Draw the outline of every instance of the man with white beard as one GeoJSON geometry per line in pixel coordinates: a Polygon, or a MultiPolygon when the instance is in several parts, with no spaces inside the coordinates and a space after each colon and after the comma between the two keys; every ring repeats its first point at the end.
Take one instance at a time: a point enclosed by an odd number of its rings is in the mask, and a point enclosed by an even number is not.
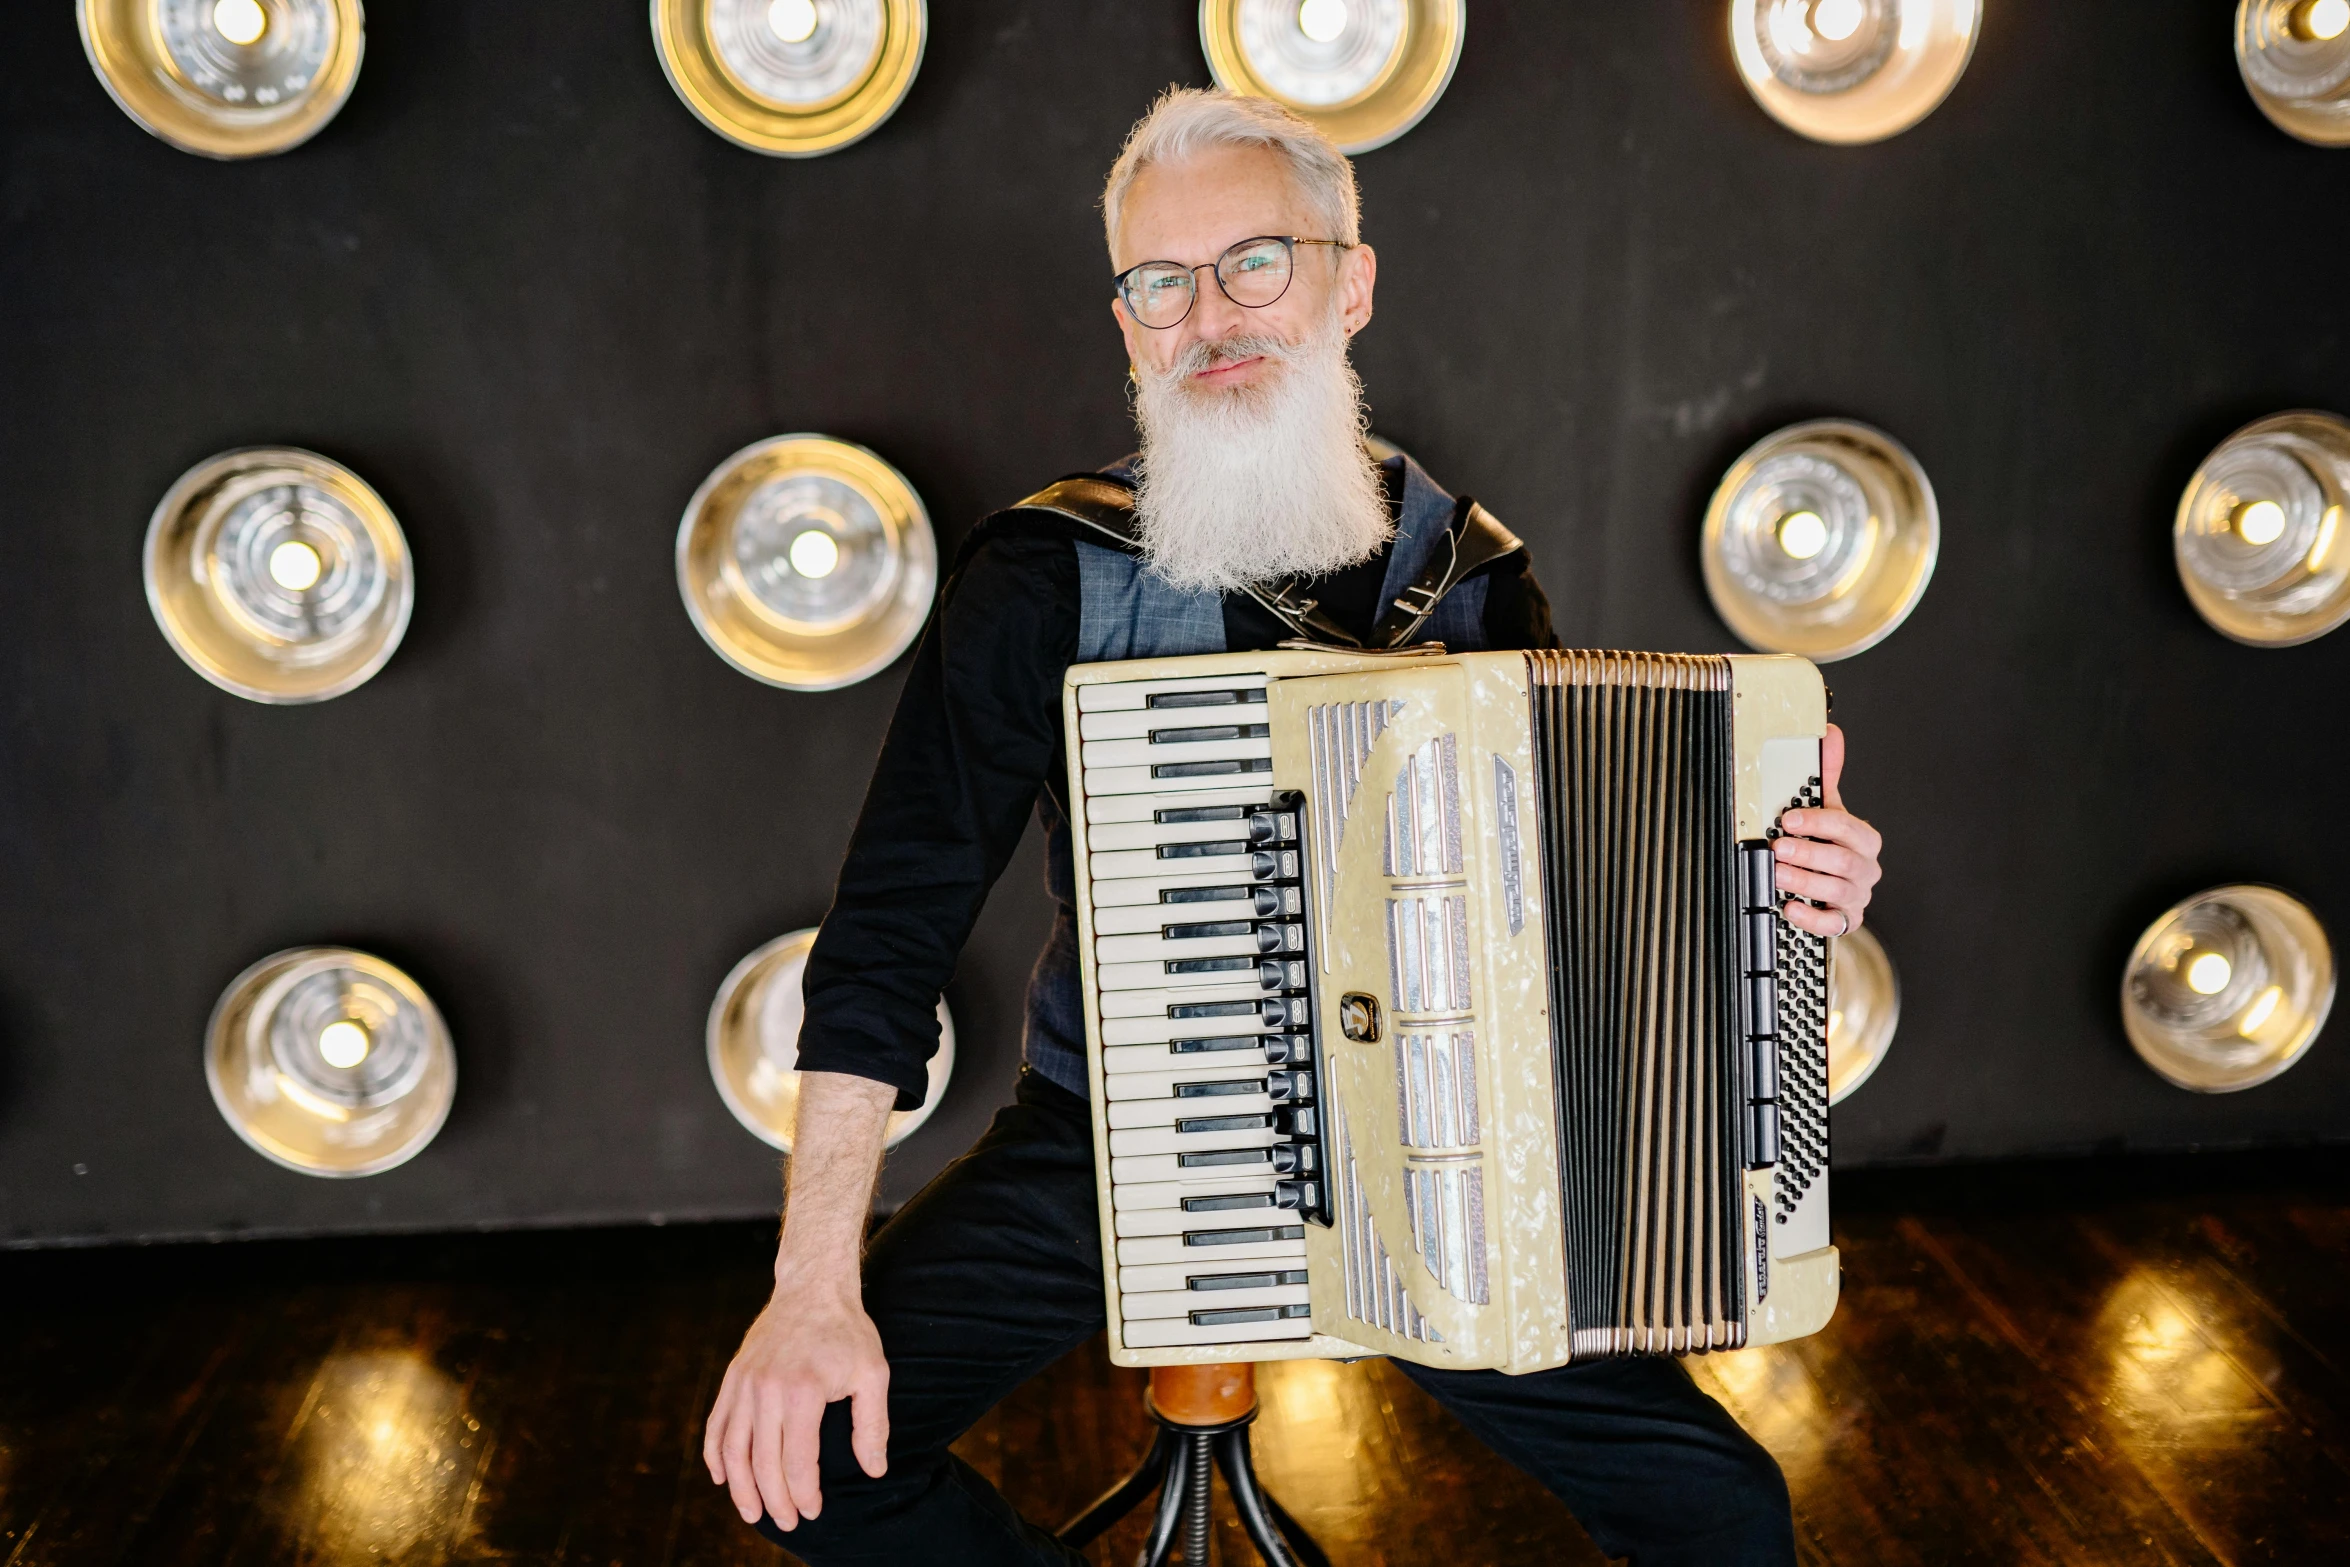
{"type": "MultiPolygon", "coordinates": [[[[982,524],[965,547],[914,662],[806,975],[801,1096],[773,1294],[727,1369],[708,1424],[703,1456],[744,1517],[809,1563],[1080,1563],[947,1450],[992,1404],[1102,1328],[1105,1309],[1078,974],[1061,690],[1070,663],[1269,648],[1292,636],[1374,647],[1437,639],[1458,650],[1554,646],[1547,605],[1516,539],[1401,456],[1374,457],[1345,343],[1370,320],[1377,260],[1360,241],[1352,167],[1318,131],[1266,100],[1173,89],[1139,122],[1108,179],[1103,206],[1141,439],[1139,457],[1051,488],[982,524]],[[858,1263],[888,1113],[920,1104],[939,991],[1032,809],[1045,826],[1057,924],[1031,980],[1020,1085],[985,1137],[891,1219],[858,1263]]],[[[1398,1366],[1484,1440],[1566,1500],[1603,1550],[1645,1566],[1793,1562],[1789,1496],[1774,1462],[1670,1359],[1593,1362],[1520,1377],[1398,1366]]],[[[1789,921],[1825,936],[1857,927],[1877,878],[1878,835],[1839,805],[1842,738],[1832,730],[1824,759],[1826,808],[1790,813],[1776,848],[1789,921]]]]}

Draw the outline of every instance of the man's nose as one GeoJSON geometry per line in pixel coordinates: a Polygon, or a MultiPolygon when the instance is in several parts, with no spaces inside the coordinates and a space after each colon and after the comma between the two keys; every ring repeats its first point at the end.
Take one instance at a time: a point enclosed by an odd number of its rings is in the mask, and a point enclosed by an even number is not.
{"type": "Polygon", "coordinates": [[[1250,331],[1249,312],[1232,302],[1212,275],[1197,274],[1199,280],[1191,317],[1196,337],[1202,341],[1213,342],[1250,331]]]}

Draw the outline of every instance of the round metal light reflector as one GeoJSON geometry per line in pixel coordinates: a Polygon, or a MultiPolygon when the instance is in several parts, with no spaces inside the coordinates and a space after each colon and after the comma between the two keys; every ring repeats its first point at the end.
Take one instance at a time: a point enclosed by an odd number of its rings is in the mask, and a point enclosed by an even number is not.
{"type": "Polygon", "coordinates": [[[2274,124],[2297,138],[2321,146],[2350,146],[2350,4],[2342,0],[2239,0],[2234,49],[2241,76],[2255,103],[2274,124]]]}
{"type": "MultiPolygon", "coordinates": [[[[796,1044],[803,1018],[802,975],[817,932],[812,928],[791,932],[756,949],[737,964],[720,987],[707,1018],[706,1039],[710,1070],[721,1097],[739,1122],[765,1142],[788,1153],[799,1097],[796,1044]]],[[[885,1145],[894,1147],[917,1129],[933,1114],[952,1075],[956,1033],[944,999],[938,1003],[939,1045],[928,1064],[926,1095],[920,1108],[890,1114],[885,1145]]]]}
{"type": "Polygon", "coordinates": [[[676,94],[707,127],[740,146],[772,156],[807,157],[833,151],[867,136],[899,106],[919,70],[927,32],[926,0],[652,0],[651,21],[659,60],[676,94]]]}
{"type": "Polygon", "coordinates": [[[1900,1006],[1899,980],[1882,945],[1867,927],[1830,942],[1828,1044],[1830,1105],[1842,1102],[1869,1079],[1885,1059],[1898,1026],[1900,1006]]]}
{"type": "Polygon", "coordinates": [[[2236,1091],[2267,1081],[2296,1063],[2325,1024],[2335,992],[2335,965],[2328,937],[2313,913],[2299,901],[2275,888],[2241,883],[2208,890],[2170,909],[2141,936],[2125,969],[2121,997],[2124,1026],[2131,1043],[2148,1065],[2177,1087],[2208,1093],[2236,1091]]]}
{"type": "Polygon", "coordinates": [[[447,1028],[429,997],[406,973],[379,957],[345,948],[321,946],[285,950],[255,963],[232,982],[213,1010],[207,1031],[205,1069],[213,1099],[231,1128],[254,1149],[280,1165],[307,1174],[343,1178],[381,1173],[417,1155],[441,1129],[454,1098],[457,1066],[447,1028]]]}
{"type": "Polygon", "coordinates": [[[143,128],[181,150],[222,159],[262,156],[284,151],[312,137],[339,111],[356,81],[364,48],[364,18],[360,0],[79,0],[77,11],[85,54],[114,101],[143,128]]]}
{"type": "Polygon", "coordinates": [[[1708,592],[1720,617],[1748,646],[1827,662],[1851,656],[1875,645],[1899,626],[1923,596],[1939,554],[1939,518],[1934,492],[1917,460],[1890,435],[1853,421],[1821,420],[1784,428],[1748,450],[1729,470],[1714,494],[1704,522],[1700,555],[1708,592]]]}
{"type": "Polygon", "coordinates": [[[273,705],[315,702],[346,693],[372,677],[393,655],[409,622],[415,588],[404,534],[383,500],[352,471],[320,455],[293,448],[246,448],[217,455],[183,474],[158,504],[147,531],[142,572],[150,606],[171,647],[204,678],[239,696],[273,705]]]}
{"type": "Polygon", "coordinates": [[[2350,620],[2350,487],[2350,422],[2330,414],[2304,411],[2281,414],[2250,424],[2224,441],[2195,472],[2181,500],[2174,526],[2174,550],[2181,579],[2198,612],[2221,633],[2248,645],[2287,646],[2312,640],[2350,620]]]}
{"type": "Polygon", "coordinates": [[[1465,33],[1466,0],[1200,0],[1199,27],[1203,50],[1216,83],[1229,91],[1276,100],[1315,123],[1347,154],[1363,152],[1395,140],[1419,122],[1443,93],[1456,67],[1465,33]]]}
{"type": "Polygon", "coordinates": [[[775,437],[739,451],[714,470],[690,500],[677,536],[676,567],[681,594],[698,631],[730,665],[768,684],[803,690],[826,690],[852,684],[888,666],[916,636],[927,617],[937,578],[936,545],[925,510],[906,478],[871,451],[827,436],[801,434],[775,437]]]}
{"type": "Polygon", "coordinates": [[[1967,67],[1979,32],[1980,0],[1731,0],[1729,29],[1740,73],[1751,93],[1769,114],[1802,135],[1825,143],[1856,144],[1885,139],[1916,124],[1941,103],[1967,67]]]}

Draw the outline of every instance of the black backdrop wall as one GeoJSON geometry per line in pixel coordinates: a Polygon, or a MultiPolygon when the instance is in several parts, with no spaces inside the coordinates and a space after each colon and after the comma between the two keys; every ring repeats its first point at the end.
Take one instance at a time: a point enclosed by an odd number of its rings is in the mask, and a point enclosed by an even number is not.
{"type": "MultiPolygon", "coordinates": [[[[912,96],[869,142],[813,162],[763,160],[704,131],[664,85],[639,0],[376,0],[357,94],[316,142],[280,159],[220,166],[166,149],[113,109],[57,0],[22,15],[0,97],[0,497],[0,1235],[19,1241],[757,1213],[775,1200],[774,1158],[728,1118],[703,1069],[700,1025],[716,983],[749,947],[819,918],[899,676],[822,696],[769,691],[722,666],[690,629],[669,566],[678,512],[713,463],[761,435],[816,429],[870,444],[912,476],[951,547],[986,509],[1128,445],[1092,195],[1125,127],[1165,83],[1205,81],[1191,0],[942,0],[912,96]],[[412,539],[421,585],[408,643],[371,685],[322,707],[272,710],[218,693],[175,660],[142,602],[138,550],[148,510],[178,472],[216,449],[298,443],[347,461],[386,495],[412,539]],[[206,1097],[198,1038],[218,990],[254,957],[314,940],[351,942],[409,966],[449,1015],[463,1071],[455,1116],[425,1155],[385,1177],[338,1184],[278,1171],[238,1144],[206,1097]]],[[[1733,76],[1719,1],[1475,4],[1458,78],[1421,128],[1359,162],[1383,290],[1359,354],[1381,428],[1530,539],[1570,641],[1699,651],[1732,645],[1702,595],[1693,546],[1705,495],[1743,445],[1792,418],[1845,413],[1883,425],[1921,455],[1945,508],[1941,573],[1904,630],[1830,674],[1854,749],[1848,795],[1890,841],[1877,922],[1907,985],[1895,1055],[1835,1120],[1841,1163],[2323,1138],[2350,1133],[2350,1054],[2337,1036],[2279,1083],[2221,1100],[2172,1091],[2135,1062],[2115,1018],[2119,966],[2136,931],[2174,897],[2224,879],[2276,880],[2347,931],[2350,632],[2290,652],[2239,649],[2192,616],[2168,563],[2169,512],[2201,453],[2243,420],[2290,406],[2350,407],[2350,153],[2306,149],[2266,125],[2237,83],[2219,0],[2000,5],[1954,98],[1913,132],[1867,150],[1815,147],[1765,119],[1733,76]]],[[[951,994],[967,1054],[947,1102],[887,1177],[899,1197],[967,1141],[1009,1090],[1021,983],[1044,926],[1033,851],[998,890],[951,994]]]]}

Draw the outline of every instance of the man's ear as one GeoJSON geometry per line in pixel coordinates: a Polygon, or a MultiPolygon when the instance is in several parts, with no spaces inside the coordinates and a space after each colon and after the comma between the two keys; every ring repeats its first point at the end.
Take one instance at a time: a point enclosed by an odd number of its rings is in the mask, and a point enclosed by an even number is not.
{"type": "Polygon", "coordinates": [[[1342,317],[1347,323],[1350,335],[1361,330],[1372,319],[1377,265],[1375,251],[1367,244],[1360,244],[1351,250],[1341,253],[1342,267],[1340,298],[1342,317]]]}

